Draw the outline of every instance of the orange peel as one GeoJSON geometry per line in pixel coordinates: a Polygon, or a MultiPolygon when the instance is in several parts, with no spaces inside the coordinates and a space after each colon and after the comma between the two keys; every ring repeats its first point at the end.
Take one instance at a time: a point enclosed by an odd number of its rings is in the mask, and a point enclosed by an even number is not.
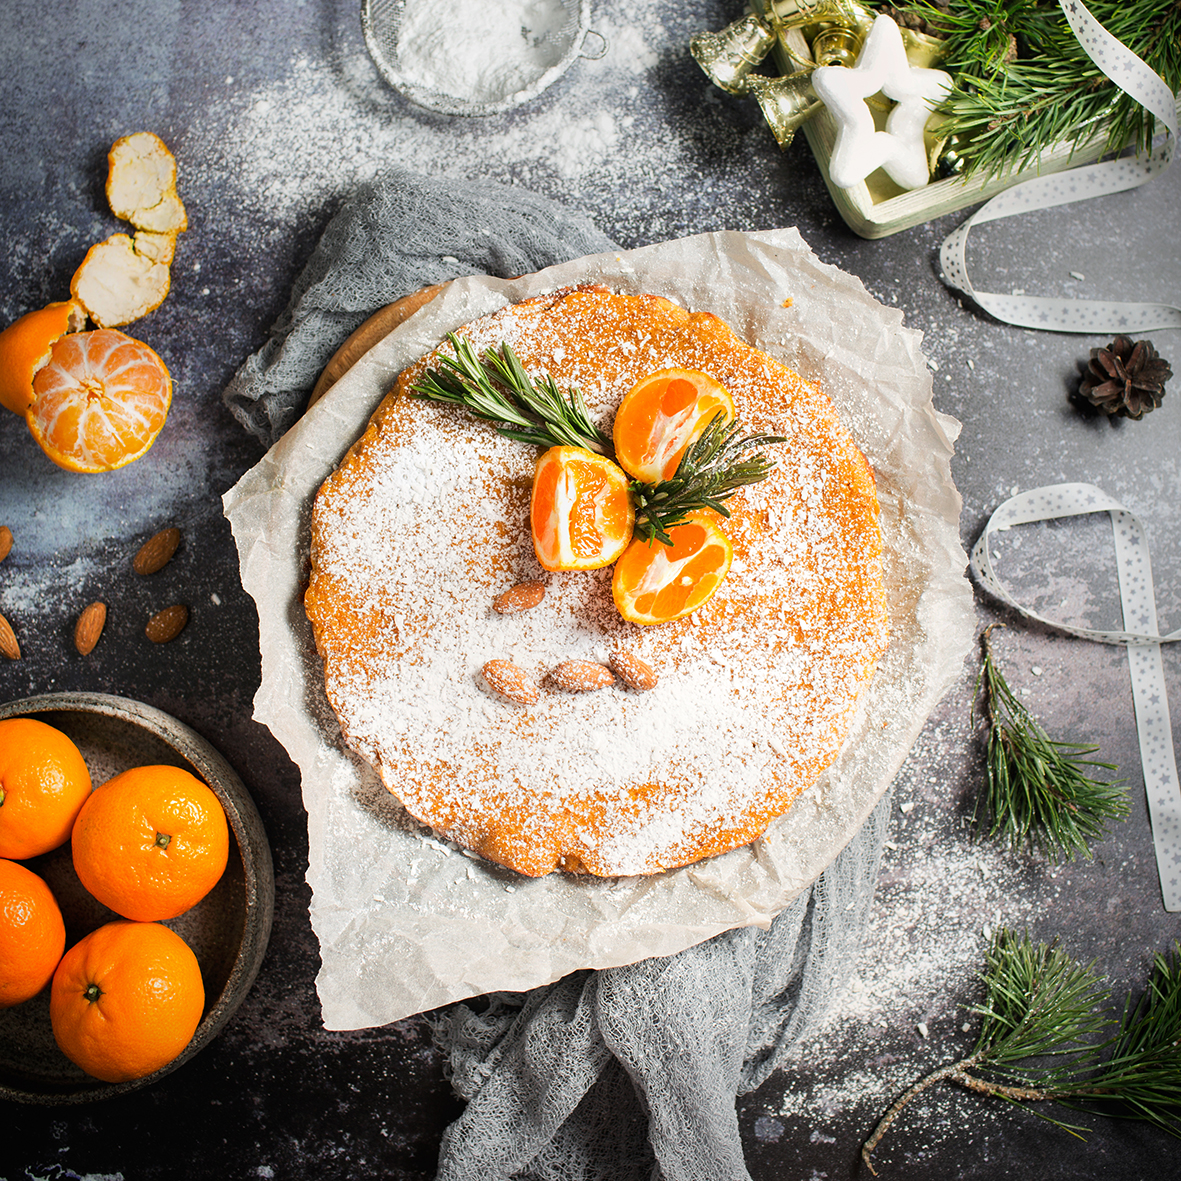
{"type": "Polygon", "coordinates": [[[86,326],[86,310],[76,299],[52,302],[19,318],[0,333],[0,404],[23,417],[33,399],[33,380],[35,375],[49,360],[53,345],[62,337],[86,326]]]}
{"type": "Polygon", "coordinates": [[[138,242],[125,234],[116,234],[90,248],[71,281],[71,295],[86,308],[91,319],[101,328],[114,328],[128,324],[142,317],[162,304],[170,289],[170,266],[138,251],[138,242]]]}
{"type": "Polygon", "coordinates": [[[143,231],[174,236],[187,228],[187,214],[176,190],[177,171],[175,159],[163,141],[153,133],[144,131],[122,137],[113,144],[108,154],[107,200],[113,213],[143,231]]]}

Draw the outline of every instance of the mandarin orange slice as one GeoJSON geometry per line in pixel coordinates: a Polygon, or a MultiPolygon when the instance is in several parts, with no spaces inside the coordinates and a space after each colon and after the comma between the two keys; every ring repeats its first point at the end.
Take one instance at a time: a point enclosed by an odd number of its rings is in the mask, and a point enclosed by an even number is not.
{"type": "Polygon", "coordinates": [[[75,299],[52,303],[24,315],[0,332],[0,404],[23,416],[34,398],[32,384],[35,373],[48,362],[53,344],[65,334],[83,329],[86,323],[86,311],[75,299]]]}
{"type": "Polygon", "coordinates": [[[703,372],[684,369],[666,369],[651,374],[640,380],[623,399],[614,419],[613,438],[617,461],[635,479],[652,484],[672,478],[686,450],[720,411],[728,422],[733,421],[735,413],[734,403],[727,391],[717,380],[703,372]]]}
{"type": "Polygon", "coordinates": [[[149,346],[115,329],[103,329],[64,336],[53,345],[49,361],[33,378],[33,401],[25,414],[29,429],[50,460],[74,472],[95,473],[117,469],[142,456],[152,446],[164,423],[170,405],[172,385],[167,367],[149,346]]]}
{"type": "Polygon", "coordinates": [[[627,473],[606,457],[579,447],[564,445],[547,449],[537,461],[534,477],[531,506],[532,539],[539,562],[547,571],[593,569],[608,566],[623,552],[631,538],[634,522],[634,509],[627,473]]]}
{"type": "Polygon", "coordinates": [[[668,531],[673,542],[671,546],[638,538],[631,543],[616,564],[612,584],[613,598],[618,611],[626,619],[637,624],[652,625],[672,621],[693,612],[711,598],[729,571],[733,557],[732,544],[709,513],[693,513],[685,523],[671,527],[668,531]]]}

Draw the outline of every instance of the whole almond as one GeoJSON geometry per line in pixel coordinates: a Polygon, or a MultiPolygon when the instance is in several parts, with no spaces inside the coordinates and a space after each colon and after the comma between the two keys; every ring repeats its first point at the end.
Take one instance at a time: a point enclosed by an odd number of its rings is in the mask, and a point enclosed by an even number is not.
{"type": "Polygon", "coordinates": [[[620,649],[613,652],[609,660],[610,667],[623,683],[630,689],[641,692],[646,692],[656,687],[659,678],[655,671],[646,663],[627,650],[620,649]]]}
{"type": "Polygon", "coordinates": [[[557,688],[571,692],[585,692],[600,689],[614,683],[614,675],[606,666],[594,662],[578,660],[571,660],[562,663],[549,673],[549,679],[557,688]]]}
{"type": "Polygon", "coordinates": [[[179,544],[181,536],[179,528],[170,527],[155,534],[143,544],[133,559],[132,565],[135,572],[141,575],[149,575],[159,571],[173,556],[179,544]]]}
{"type": "Polygon", "coordinates": [[[498,596],[492,604],[494,610],[503,614],[521,612],[536,607],[543,599],[546,592],[544,583],[537,581],[527,581],[515,585],[498,596]]]}
{"type": "Polygon", "coordinates": [[[11,551],[13,543],[13,535],[10,528],[6,526],[0,526],[0,561],[3,561],[11,551]]]}
{"type": "Polygon", "coordinates": [[[538,690],[536,684],[530,680],[525,671],[511,661],[502,659],[494,659],[484,663],[482,671],[487,682],[495,691],[510,700],[523,705],[534,704],[538,699],[538,690]]]}
{"type": "Polygon", "coordinates": [[[0,654],[11,660],[21,659],[21,652],[14,631],[6,618],[0,613],[0,654]]]}
{"type": "Polygon", "coordinates": [[[147,623],[145,633],[148,639],[155,643],[161,644],[174,640],[187,624],[189,616],[188,607],[177,603],[158,612],[147,623]]]}
{"type": "Polygon", "coordinates": [[[76,623],[74,635],[75,647],[82,656],[89,655],[96,645],[101,635],[105,622],[107,611],[106,605],[99,600],[88,605],[81,613],[76,623]]]}

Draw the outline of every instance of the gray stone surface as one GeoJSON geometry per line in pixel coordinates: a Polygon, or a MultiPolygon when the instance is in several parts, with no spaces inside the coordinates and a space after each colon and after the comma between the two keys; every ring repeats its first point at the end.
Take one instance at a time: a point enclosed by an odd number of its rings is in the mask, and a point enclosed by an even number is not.
{"type": "MultiPolygon", "coordinates": [[[[178,249],[168,301],[131,330],[158,350],[175,376],[174,407],[158,443],[144,459],[108,477],[74,476],[47,463],[16,416],[0,415],[0,516],[17,541],[0,570],[0,609],[18,629],[25,659],[0,666],[0,700],[62,690],[115,692],[166,709],[215,743],[251,788],[272,840],[278,893],[272,943],[254,991],[216,1043],[151,1089],[94,1107],[52,1111],[5,1106],[0,1176],[431,1177],[440,1129],[456,1110],[421,1021],[347,1035],[321,1030],[313,984],[318,951],[306,917],[306,834],[295,767],[249,712],[259,674],[255,609],[243,592],[219,497],[260,454],[220,403],[222,386],[282,310],[292,281],[343,194],[391,160],[431,173],[515,182],[589,212],[603,231],[628,247],[712,229],[796,225],[820,257],[854,274],[924,334],[939,408],[964,423],[953,471],[964,498],[965,546],[1009,491],[1066,480],[1095,482],[1137,513],[1150,535],[1162,629],[1181,625],[1181,386],[1146,421],[1111,424],[1081,415],[1067,401],[1083,358],[1106,340],[1009,328],[966,307],[938,281],[937,246],[963,215],[952,215],[878,242],[858,240],[837,217],[804,141],[780,153],[754,105],[712,90],[686,52],[691,34],[733,20],[740,5],[720,0],[595,0],[591,23],[609,42],[600,62],[582,61],[528,107],[484,120],[456,121],[414,109],[381,82],[364,51],[357,3],[87,0],[67,6],[6,0],[0,51],[0,324],[63,295],[88,245],[122,228],[105,208],[105,151],[120,134],[153,129],[175,150],[191,224],[178,249]],[[182,549],[161,574],[138,579],[129,561],[146,536],[173,522],[184,530],[182,549]],[[77,610],[99,596],[112,606],[103,642],[83,661],[70,643],[77,610]],[[141,634],[148,615],[177,598],[190,603],[193,619],[177,641],[155,648],[141,634]]],[[[916,1076],[970,1050],[985,927],[1005,922],[1063,945],[1110,976],[1116,1007],[1178,935],[1178,921],[1159,907],[1125,653],[1034,628],[978,598],[980,622],[1009,622],[997,643],[1006,674],[1055,737],[1094,739],[1129,781],[1132,812],[1088,861],[1060,867],[972,840],[970,818],[982,778],[978,730],[969,723],[974,666],[932,718],[897,781],[897,814],[863,964],[821,1039],[740,1106],[750,1170],[756,1179],[854,1177],[859,1143],[890,1099],[916,1076]]],[[[979,288],[1181,302],[1181,188],[1175,171],[1139,191],[987,227],[974,235],[968,254],[979,288]]],[[[909,1178],[1138,1178],[1174,1175],[1175,1143],[1139,1125],[1093,1120],[1085,1141],[1012,1108],[943,1087],[908,1111],[876,1154],[882,1174],[909,1178]]],[[[1102,623],[1116,620],[1102,526],[1087,523],[1037,531],[1025,547],[1028,589],[1102,623]]],[[[1148,334],[1181,371],[1181,332],[1148,334]]],[[[1170,698],[1181,703],[1179,652],[1165,651],[1170,698]]]]}

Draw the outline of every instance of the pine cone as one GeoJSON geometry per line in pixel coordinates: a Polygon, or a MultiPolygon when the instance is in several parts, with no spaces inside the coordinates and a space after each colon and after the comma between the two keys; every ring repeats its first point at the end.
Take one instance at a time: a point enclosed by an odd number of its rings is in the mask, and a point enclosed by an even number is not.
{"type": "Polygon", "coordinates": [[[1120,334],[1105,349],[1093,349],[1079,389],[1080,396],[1109,415],[1127,417],[1137,420],[1162,404],[1165,382],[1173,375],[1170,365],[1159,356],[1150,341],[1145,340],[1133,343],[1129,337],[1120,334]]]}

